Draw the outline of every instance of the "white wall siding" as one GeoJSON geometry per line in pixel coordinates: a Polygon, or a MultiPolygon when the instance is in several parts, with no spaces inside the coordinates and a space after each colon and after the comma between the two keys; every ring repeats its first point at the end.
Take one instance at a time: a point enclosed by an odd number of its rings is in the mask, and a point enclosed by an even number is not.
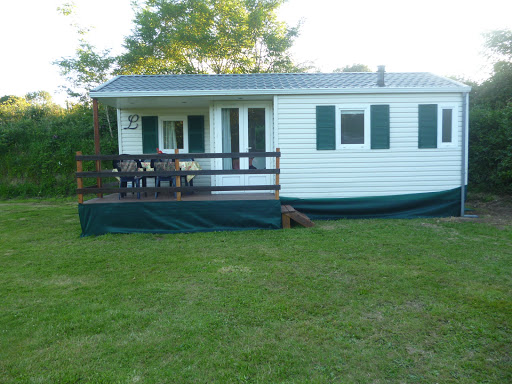
{"type": "Polygon", "coordinates": [[[383,94],[279,96],[274,99],[275,104],[278,141],[282,153],[280,182],[282,186],[281,195],[285,197],[313,198],[378,196],[441,191],[459,187],[461,183],[462,94],[458,93],[435,94],[383,94]],[[390,149],[350,149],[316,150],[316,105],[346,106],[351,104],[357,105],[390,104],[390,149]],[[418,104],[444,104],[457,106],[457,145],[449,148],[425,149],[418,149],[418,104]]]}
{"type": "MultiPolygon", "coordinates": [[[[162,116],[177,115],[181,116],[198,115],[203,115],[205,119],[205,152],[210,152],[210,133],[209,108],[181,108],[179,109],[161,109],[147,110],[129,109],[120,110],[118,119],[119,151],[120,154],[142,154],[143,150],[142,143],[142,131],[141,126],[142,116],[162,116]],[[136,114],[140,116],[137,129],[122,129],[129,126],[129,116],[136,114]]],[[[211,180],[210,176],[196,176],[194,179],[194,185],[199,186],[206,185],[210,185],[211,180]]],[[[211,159],[197,159],[202,169],[207,170],[211,169],[211,159]]]]}

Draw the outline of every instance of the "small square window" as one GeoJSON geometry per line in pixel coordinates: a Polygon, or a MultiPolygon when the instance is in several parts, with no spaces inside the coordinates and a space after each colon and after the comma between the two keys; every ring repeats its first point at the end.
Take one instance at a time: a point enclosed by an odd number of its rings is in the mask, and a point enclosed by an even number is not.
{"type": "Polygon", "coordinates": [[[348,144],[365,144],[364,114],[364,110],[342,110],[341,113],[341,144],[347,145],[348,144]]]}
{"type": "Polygon", "coordinates": [[[451,143],[452,141],[452,118],[453,110],[451,109],[442,109],[442,142],[445,143],[451,143]]]}
{"type": "Polygon", "coordinates": [[[444,105],[439,105],[437,115],[437,148],[443,148],[456,147],[458,144],[458,121],[457,123],[458,110],[457,106],[453,105],[446,104],[444,105]]]}

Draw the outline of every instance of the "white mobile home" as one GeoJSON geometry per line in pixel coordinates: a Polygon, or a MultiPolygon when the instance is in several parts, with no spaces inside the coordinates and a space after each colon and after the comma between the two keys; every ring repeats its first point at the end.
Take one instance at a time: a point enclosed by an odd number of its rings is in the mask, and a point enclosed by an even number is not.
{"type": "MultiPolygon", "coordinates": [[[[173,154],[176,148],[182,153],[270,152],[280,147],[280,198],[316,218],[445,216],[460,214],[467,176],[468,86],[450,79],[427,73],[385,73],[382,67],[377,73],[328,73],[204,75],[119,76],[93,90],[90,97],[118,109],[119,154],[150,154],[159,151],[173,154]]],[[[213,186],[271,184],[276,176],[271,174],[235,175],[196,176],[195,185],[213,186]]],[[[262,169],[274,167],[275,158],[198,159],[202,169],[262,169]]]]}

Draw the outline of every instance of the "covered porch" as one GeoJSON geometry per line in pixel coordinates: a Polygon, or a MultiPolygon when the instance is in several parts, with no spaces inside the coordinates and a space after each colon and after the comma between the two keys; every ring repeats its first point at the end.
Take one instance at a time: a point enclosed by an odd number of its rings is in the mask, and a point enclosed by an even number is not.
{"type": "MultiPolygon", "coordinates": [[[[267,169],[276,167],[272,157],[264,158],[251,156],[236,158],[203,158],[195,154],[207,153],[272,152],[277,148],[274,127],[274,98],[269,95],[228,95],[192,96],[180,94],[169,96],[146,95],[142,96],[123,96],[118,93],[111,96],[107,93],[102,93],[102,97],[93,100],[94,104],[101,103],[117,108],[118,112],[118,130],[119,154],[154,154],[158,152],[165,154],[174,154],[177,148],[179,153],[188,153],[200,163],[202,169],[226,170],[233,169],[267,169]]],[[[273,181],[269,176],[243,175],[220,175],[206,178],[201,175],[196,178],[196,184],[200,185],[267,184],[273,181]]]]}
{"type": "Polygon", "coordinates": [[[289,220],[283,220],[280,198],[280,149],[274,147],[273,114],[273,97],[266,95],[226,95],[220,96],[160,95],[115,94],[102,93],[100,98],[93,98],[95,142],[95,155],[77,154],[77,190],[82,236],[97,235],[108,233],[164,233],[264,229],[277,229],[289,225],[289,220]],[[119,155],[101,155],[99,142],[98,101],[118,109],[119,155]],[[123,169],[113,172],[113,165],[120,162],[155,163],[166,163],[172,168],[123,169]],[[198,164],[194,169],[184,169],[181,164],[192,161],[198,164]],[[84,162],[94,162],[94,171],[84,171],[84,162]],[[159,179],[169,182],[169,186],[160,185],[159,179]],[[112,182],[114,177],[126,182],[112,182]],[[184,183],[193,176],[193,183],[184,183]],[[131,188],[127,185],[126,180],[131,180],[131,188]],[[97,196],[92,199],[86,199],[92,194],[97,196]],[[92,186],[87,179],[96,181],[92,186]]]}

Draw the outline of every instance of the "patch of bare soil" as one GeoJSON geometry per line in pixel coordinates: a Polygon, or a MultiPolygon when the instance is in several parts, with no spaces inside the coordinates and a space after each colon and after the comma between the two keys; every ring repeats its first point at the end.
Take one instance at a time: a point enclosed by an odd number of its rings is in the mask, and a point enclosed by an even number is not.
{"type": "Polygon", "coordinates": [[[501,228],[512,225],[512,196],[499,196],[475,194],[473,195],[469,195],[466,204],[466,215],[477,215],[478,218],[457,217],[449,218],[446,220],[457,221],[473,221],[487,223],[501,228]]]}

